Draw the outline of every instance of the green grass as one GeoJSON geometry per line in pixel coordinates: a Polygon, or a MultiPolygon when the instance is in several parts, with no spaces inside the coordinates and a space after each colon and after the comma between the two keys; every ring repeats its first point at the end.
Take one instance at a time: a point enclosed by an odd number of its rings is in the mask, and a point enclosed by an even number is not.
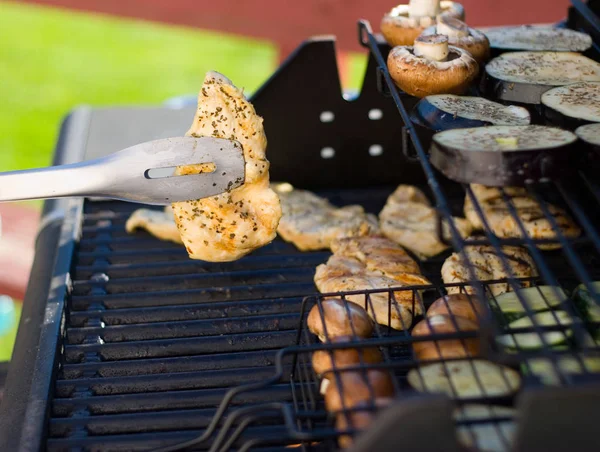
{"type": "Polygon", "coordinates": [[[270,75],[276,64],[277,49],[268,42],[226,36],[216,33],[111,17],[0,2],[0,170],[18,169],[49,164],[61,119],[69,110],[78,105],[152,104],[162,102],[169,97],[197,92],[206,71],[214,69],[223,72],[237,84],[253,91],[270,75]]]}

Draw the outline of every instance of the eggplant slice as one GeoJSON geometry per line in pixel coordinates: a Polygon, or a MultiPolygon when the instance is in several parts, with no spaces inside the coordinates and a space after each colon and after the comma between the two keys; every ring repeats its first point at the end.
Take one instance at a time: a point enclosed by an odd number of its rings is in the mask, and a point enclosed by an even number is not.
{"type": "Polygon", "coordinates": [[[475,128],[448,130],[434,135],[430,150],[431,163],[446,176],[456,181],[467,183],[477,183],[490,186],[523,185],[525,183],[548,180],[562,175],[578,162],[576,147],[577,137],[572,132],[548,126],[530,125],[528,126],[494,126],[475,128]]]}
{"type": "Polygon", "coordinates": [[[592,152],[588,152],[590,157],[590,162],[594,164],[594,166],[600,165],[600,123],[595,123],[591,124],[585,125],[578,127],[575,131],[575,133],[581,141],[583,141],[587,147],[592,152]]]}
{"type": "Polygon", "coordinates": [[[540,104],[543,93],[554,87],[580,82],[600,82],[600,64],[578,53],[570,52],[509,52],[491,60],[486,67],[482,83],[482,89],[487,96],[498,100],[529,104],[540,104]]]}
{"type": "Polygon", "coordinates": [[[485,35],[489,38],[491,48],[517,51],[521,50],[526,51],[557,51],[580,52],[587,51],[592,45],[592,38],[587,34],[568,29],[562,29],[544,26],[522,25],[524,26],[494,27],[484,30],[485,35]]]}
{"type": "Polygon", "coordinates": [[[590,122],[600,122],[600,82],[582,82],[551,89],[543,94],[541,99],[547,120],[560,127],[572,129],[590,122]]]}

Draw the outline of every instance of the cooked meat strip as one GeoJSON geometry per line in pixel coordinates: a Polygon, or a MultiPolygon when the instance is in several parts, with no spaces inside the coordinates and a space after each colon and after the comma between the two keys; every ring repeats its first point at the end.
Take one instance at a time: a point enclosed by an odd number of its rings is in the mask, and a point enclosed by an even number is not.
{"type": "MultiPolygon", "coordinates": [[[[330,293],[392,288],[417,285],[429,285],[429,281],[421,275],[417,263],[398,246],[389,240],[381,237],[354,237],[339,239],[333,242],[332,247],[334,254],[326,263],[318,266],[314,279],[317,287],[321,293],[330,293]]],[[[367,303],[364,295],[347,295],[346,299],[365,308],[371,317],[379,324],[388,325],[388,314],[391,318],[391,327],[398,330],[408,329],[414,316],[422,313],[420,300],[413,298],[413,290],[393,291],[396,302],[390,306],[388,292],[370,294],[370,304],[367,303]]]]}
{"type": "Polygon", "coordinates": [[[182,241],[173,216],[173,212],[171,207],[167,206],[163,211],[143,208],[135,210],[126,223],[125,228],[128,233],[132,233],[139,229],[144,229],[154,236],[162,240],[175,242],[181,244],[182,241]]]}
{"type": "MultiPolygon", "coordinates": [[[[191,258],[215,262],[235,260],[272,241],[276,236],[276,229],[282,212],[277,194],[269,186],[269,164],[265,154],[267,142],[262,123],[262,118],[257,115],[252,104],[246,100],[241,90],[234,86],[230,80],[216,72],[208,72],[198,97],[198,109],[186,136],[210,136],[237,140],[242,144],[245,161],[245,180],[243,185],[225,193],[208,198],[172,204],[175,218],[182,240],[191,258]]],[[[199,168],[184,166],[177,168],[176,174],[196,173],[199,168]]]]}
{"type": "MultiPolygon", "coordinates": [[[[437,217],[435,209],[431,206],[424,193],[414,186],[406,185],[400,185],[389,197],[379,216],[381,231],[387,237],[417,254],[420,258],[435,256],[449,247],[439,241],[436,226],[437,217]]],[[[470,235],[472,227],[468,221],[462,218],[454,218],[454,222],[461,236],[466,237],[470,235]]],[[[444,232],[448,235],[449,229],[445,223],[444,232]]]]}
{"type": "MultiPolygon", "coordinates": [[[[489,227],[496,236],[503,238],[523,238],[518,223],[511,214],[499,188],[485,186],[478,184],[471,184],[472,191],[484,214],[489,227]]],[[[551,239],[556,238],[556,233],[537,201],[528,194],[525,188],[519,187],[507,187],[503,190],[511,200],[528,236],[534,239],[551,239]]],[[[581,234],[581,230],[564,210],[548,203],[547,207],[550,213],[554,218],[562,234],[569,238],[575,238],[581,234]]],[[[476,211],[471,199],[467,193],[464,208],[465,215],[475,229],[480,230],[484,229],[484,225],[476,211]]],[[[539,249],[548,250],[560,248],[560,244],[542,244],[538,245],[539,249]]]]}
{"type": "Polygon", "coordinates": [[[378,232],[377,218],[373,215],[365,213],[364,209],[358,205],[351,205],[339,208],[333,205],[327,200],[309,191],[296,189],[289,184],[284,183],[271,185],[280,197],[283,215],[277,231],[284,240],[291,242],[299,249],[304,251],[311,250],[328,249],[333,240],[340,237],[361,236],[378,232]]]}
{"type": "MultiPolygon", "coordinates": [[[[482,281],[503,279],[512,276],[516,278],[524,278],[536,276],[537,272],[532,258],[524,248],[509,246],[502,247],[503,257],[508,261],[512,274],[511,276],[505,271],[502,261],[492,246],[488,245],[480,246],[466,246],[463,251],[474,268],[475,278],[482,281]]],[[[466,282],[472,279],[462,253],[454,253],[444,261],[441,272],[445,284],[466,282]]],[[[495,283],[488,286],[489,290],[495,295],[510,291],[512,287],[507,283],[495,283]]],[[[460,287],[448,287],[447,292],[451,294],[460,292],[460,287]]],[[[465,291],[470,294],[474,293],[474,287],[465,285],[465,291]]],[[[521,282],[524,287],[530,286],[529,282],[521,282]]]]}

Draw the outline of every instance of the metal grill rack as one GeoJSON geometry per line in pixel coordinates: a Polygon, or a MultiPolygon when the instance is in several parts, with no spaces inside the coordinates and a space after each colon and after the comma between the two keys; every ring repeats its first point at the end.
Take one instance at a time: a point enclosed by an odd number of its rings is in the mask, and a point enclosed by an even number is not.
{"type": "MultiPolygon", "coordinates": [[[[122,225],[134,206],[121,203],[73,200],[47,203],[33,272],[37,277],[27,292],[23,318],[1,408],[0,450],[241,450],[278,451],[293,448],[314,451],[335,449],[341,432],[336,430],[319,393],[320,380],[310,365],[312,352],[344,347],[337,344],[321,344],[306,328],[306,313],[324,301],[313,285],[314,267],[328,259],[328,252],[302,253],[279,239],[238,262],[214,264],[189,260],[183,248],[139,234],[127,236],[122,225]]],[[[540,276],[526,280],[511,278],[505,282],[515,289],[524,283],[561,286],[568,294],[582,282],[599,302],[590,282],[600,279],[599,253],[600,187],[592,172],[582,170],[577,179],[526,187],[547,214],[549,203],[566,208],[584,231],[577,241],[558,235],[561,251],[538,251],[536,239],[498,239],[487,228],[480,242],[464,242],[451,222],[451,215],[461,214],[465,196],[474,197],[469,187],[449,181],[432,168],[406,113],[414,101],[395,89],[383,59],[387,49],[372,33],[367,22],[359,22],[359,37],[369,54],[365,83],[357,100],[343,100],[335,63],[333,41],[325,38],[307,41],[251,99],[268,126],[271,178],[315,191],[339,205],[357,203],[377,214],[397,182],[414,184],[425,190],[439,211],[438,230],[447,222],[451,235],[443,238],[458,251],[483,242],[498,251],[502,245],[521,245],[529,248],[540,276]],[[323,123],[317,119],[323,110],[335,113],[335,122],[323,123]],[[326,146],[335,148],[335,158],[323,159],[318,150],[326,146]],[[378,109],[384,117],[378,121],[368,120],[369,109],[378,109]],[[375,143],[385,151],[378,158],[367,151],[375,143]],[[317,70],[321,75],[319,84],[305,83],[317,70]],[[298,135],[298,123],[315,132],[298,135]]],[[[428,341],[480,339],[483,358],[520,371],[523,390],[519,395],[479,402],[518,407],[517,450],[584,450],[595,439],[589,420],[598,418],[598,374],[565,372],[555,364],[560,356],[597,356],[587,339],[599,325],[583,320],[582,311],[568,299],[559,306],[569,314],[573,335],[565,349],[520,350],[508,354],[494,339],[500,335],[530,332],[539,335],[550,330],[537,324],[528,329],[508,330],[507,319],[497,313],[489,282],[473,281],[473,302],[480,303],[486,313],[477,332],[429,336],[428,341]],[[555,379],[549,388],[526,365],[533,358],[548,359],[555,379]]],[[[371,339],[352,344],[353,348],[380,347],[384,358],[377,368],[393,373],[396,401],[367,432],[355,436],[356,450],[384,450],[389,443],[411,450],[458,450],[452,413],[456,407],[449,397],[417,394],[406,381],[406,373],[423,365],[413,357],[414,336],[379,326],[371,339]]],[[[80,134],[81,115],[74,114],[65,122],[55,164],[80,160],[95,135],[113,136],[100,128],[80,134]]],[[[449,287],[440,281],[440,267],[450,251],[420,263],[432,285],[385,290],[392,305],[396,291],[409,291],[424,310],[449,287]]],[[[575,1],[567,26],[588,31],[595,23],[575,1]]],[[[457,421],[469,431],[479,423],[491,423],[502,440],[506,417],[457,421]]],[[[366,308],[375,291],[364,292],[366,308]]],[[[176,124],[184,123],[189,115],[182,113],[176,124]]],[[[509,213],[519,222],[513,205],[509,213]]]]}

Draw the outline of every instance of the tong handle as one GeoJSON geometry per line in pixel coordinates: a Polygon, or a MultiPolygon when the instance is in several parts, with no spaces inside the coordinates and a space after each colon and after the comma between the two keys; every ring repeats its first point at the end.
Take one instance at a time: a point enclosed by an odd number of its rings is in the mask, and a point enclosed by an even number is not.
{"type": "Polygon", "coordinates": [[[95,196],[102,186],[106,186],[106,176],[108,167],[104,163],[102,158],[97,160],[36,169],[15,171],[0,173],[0,202],[56,198],[75,196],[95,196]]]}

